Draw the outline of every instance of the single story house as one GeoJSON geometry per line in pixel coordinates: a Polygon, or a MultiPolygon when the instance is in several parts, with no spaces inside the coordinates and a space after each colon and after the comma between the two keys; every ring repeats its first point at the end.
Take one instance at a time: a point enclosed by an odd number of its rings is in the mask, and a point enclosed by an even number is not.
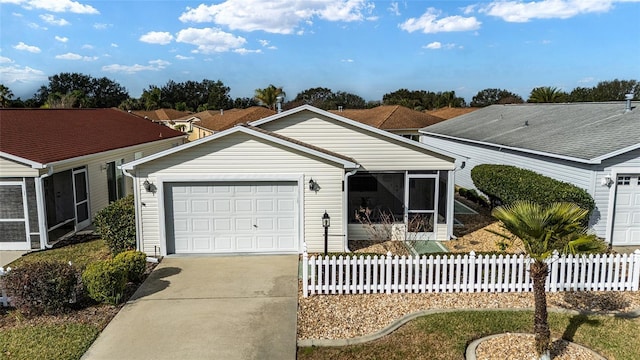
{"type": "Polygon", "coordinates": [[[383,216],[390,220],[386,224],[399,232],[427,239],[449,240],[452,235],[455,155],[308,105],[304,105],[246,124],[241,124],[189,143],[123,164],[122,169],[134,178],[139,249],[151,254],[206,253],[301,253],[305,242],[310,252],[322,251],[324,247],[324,225],[328,225],[328,250],[335,252],[348,250],[349,240],[368,238],[367,223],[380,223],[383,216]],[[330,224],[324,223],[325,213],[330,224]]]}
{"type": "Polygon", "coordinates": [[[189,133],[188,139],[191,141],[199,139],[212,134],[232,127],[238,124],[246,123],[264,118],[274,114],[277,112],[264,107],[255,106],[244,109],[234,109],[214,111],[208,110],[186,116],[173,121],[177,124],[187,122],[188,124],[185,131],[189,133]]]}
{"type": "Polygon", "coordinates": [[[596,234],[612,245],[640,245],[640,112],[637,108],[638,102],[622,102],[549,104],[494,105],[421,129],[423,143],[449,151],[464,155],[466,166],[456,172],[456,184],[466,188],[475,188],[470,176],[471,169],[478,164],[505,164],[527,169],[585,189],[595,200],[596,207],[590,220],[591,225],[596,234]]]}
{"type": "Polygon", "coordinates": [[[400,105],[383,105],[368,109],[341,109],[329,111],[333,113],[362,123],[380,129],[417,141],[419,140],[419,130],[427,126],[435,124],[445,120],[445,119],[424,112],[416,111],[400,105]]]}
{"type": "Polygon", "coordinates": [[[76,232],[88,226],[97,212],[113,201],[132,192],[132,180],[125,178],[118,166],[126,162],[176,146],[184,142],[185,134],[116,109],[0,109],[0,218],[0,250],[18,250],[43,249],[62,236],[76,232]]]}

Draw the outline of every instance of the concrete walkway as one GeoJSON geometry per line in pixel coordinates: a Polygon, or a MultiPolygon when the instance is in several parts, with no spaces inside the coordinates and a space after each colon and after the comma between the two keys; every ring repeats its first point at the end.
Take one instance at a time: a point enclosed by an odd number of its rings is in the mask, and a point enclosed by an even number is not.
{"type": "Polygon", "coordinates": [[[189,257],[166,257],[101,334],[81,359],[296,359],[296,336],[298,276],[298,255],[276,255],[270,256],[189,257]]]}

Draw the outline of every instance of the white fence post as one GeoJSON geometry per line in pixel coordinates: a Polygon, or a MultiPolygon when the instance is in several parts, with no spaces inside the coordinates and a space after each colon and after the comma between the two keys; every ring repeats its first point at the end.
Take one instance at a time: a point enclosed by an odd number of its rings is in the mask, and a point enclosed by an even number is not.
{"type": "Polygon", "coordinates": [[[632,285],[632,290],[634,291],[638,291],[640,286],[640,249],[636,249],[633,254],[633,272],[631,277],[632,285]]]}
{"type": "Polygon", "coordinates": [[[303,293],[303,297],[308,297],[308,290],[309,284],[308,269],[309,263],[307,250],[306,243],[303,244],[302,269],[302,275],[303,293]]]}
{"type": "MultiPolygon", "coordinates": [[[[0,302],[2,306],[7,307],[9,303],[9,299],[5,288],[0,281],[0,302]]],[[[10,267],[7,267],[6,270],[2,267],[0,267],[0,277],[1,277],[7,274],[11,269],[10,267]]]]}

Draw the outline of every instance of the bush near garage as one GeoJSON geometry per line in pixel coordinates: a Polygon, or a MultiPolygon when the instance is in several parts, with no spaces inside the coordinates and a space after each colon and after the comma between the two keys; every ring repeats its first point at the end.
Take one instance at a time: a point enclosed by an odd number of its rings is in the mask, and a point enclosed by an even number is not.
{"type": "Polygon", "coordinates": [[[127,281],[127,269],[120,262],[112,259],[95,262],[89,265],[82,274],[82,280],[89,296],[94,300],[98,302],[114,305],[120,303],[123,299],[127,281]]]}
{"type": "Polygon", "coordinates": [[[114,261],[120,264],[126,270],[127,276],[128,281],[139,283],[143,278],[146,268],[146,254],[142,252],[133,250],[129,250],[120,253],[114,257],[114,261]]]}
{"type": "Polygon", "coordinates": [[[458,194],[462,197],[481,206],[487,207],[489,206],[489,202],[488,201],[485,197],[481,195],[474,189],[459,188],[458,190],[458,194]]]}
{"type": "Polygon", "coordinates": [[[78,288],[78,273],[75,267],[68,263],[60,261],[42,261],[35,263],[26,263],[9,271],[2,279],[13,306],[22,313],[26,315],[57,314],[63,312],[75,295],[78,288]]]}
{"type": "Polygon", "coordinates": [[[114,256],[124,251],[136,249],[136,237],[135,216],[134,199],[133,195],[129,195],[112,203],[97,213],[94,219],[94,223],[97,231],[106,242],[111,252],[114,256]]]}
{"type": "Polygon", "coordinates": [[[474,167],[471,171],[471,176],[476,188],[488,196],[493,207],[504,204],[510,204],[518,200],[528,200],[543,205],[548,205],[555,202],[567,202],[574,203],[590,212],[588,218],[595,207],[594,199],[584,190],[572,184],[562,182],[526,169],[506,165],[485,164],[474,167]]]}

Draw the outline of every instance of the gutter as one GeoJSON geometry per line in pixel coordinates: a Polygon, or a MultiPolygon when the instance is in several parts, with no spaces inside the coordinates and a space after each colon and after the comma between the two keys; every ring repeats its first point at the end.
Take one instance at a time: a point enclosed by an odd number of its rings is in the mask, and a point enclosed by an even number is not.
{"type": "Polygon", "coordinates": [[[141,207],[143,202],[140,202],[140,191],[139,187],[137,183],[137,177],[129,173],[128,170],[123,167],[123,165],[120,165],[119,168],[123,173],[126,176],[131,178],[133,182],[134,196],[135,221],[136,233],[136,247],[138,251],[142,251],[141,244],[141,231],[142,229],[140,215],[142,210],[137,207],[139,202],[141,207]]]}
{"type": "Polygon", "coordinates": [[[360,167],[359,163],[356,168],[349,172],[345,173],[344,177],[343,202],[343,224],[344,244],[344,248],[345,252],[351,252],[348,246],[349,237],[348,236],[348,178],[356,173],[360,167]]]}

